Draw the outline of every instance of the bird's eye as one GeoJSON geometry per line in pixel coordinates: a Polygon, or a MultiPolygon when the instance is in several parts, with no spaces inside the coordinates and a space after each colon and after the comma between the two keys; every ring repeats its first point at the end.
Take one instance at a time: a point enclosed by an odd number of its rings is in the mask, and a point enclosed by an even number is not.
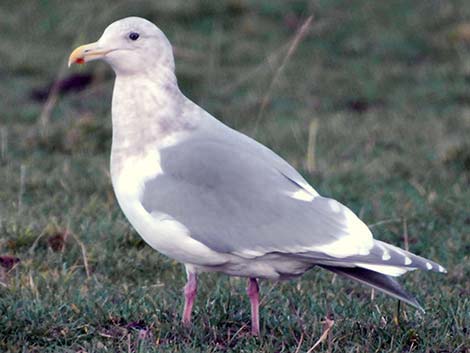
{"type": "Polygon", "coordinates": [[[139,37],[139,33],[133,32],[132,32],[128,35],[129,39],[130,39],[134,41],[138,39],[139,37]]]}

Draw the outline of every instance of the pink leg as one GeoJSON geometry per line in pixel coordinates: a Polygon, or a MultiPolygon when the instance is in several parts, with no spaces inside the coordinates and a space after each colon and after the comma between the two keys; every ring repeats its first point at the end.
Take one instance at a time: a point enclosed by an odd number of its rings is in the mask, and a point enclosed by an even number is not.
{"type": "Polygon", "coordinates": [[[249,283],[247,289],[247,293],[250,299],[251,307],[251,332],[253,336],[258,336],[260,332],[259,325],[259,288],[258,283],[256,278],[250,278],[249,283]]]}
{"type": "Polygon", "coordinates": [[[196,273],[188,272],[188,279],[186,284],[184,288],[185,302],[182,321],[184,325],[189,326],[191,323],[191,317],[192,309],[196,295],[197,291],[197,277],[196,273]]]}

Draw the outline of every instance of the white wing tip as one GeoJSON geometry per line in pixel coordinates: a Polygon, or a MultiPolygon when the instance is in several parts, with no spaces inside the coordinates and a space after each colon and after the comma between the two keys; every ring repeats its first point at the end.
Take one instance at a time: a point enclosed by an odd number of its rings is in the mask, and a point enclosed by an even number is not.
{"type": "Polygon", "coordinates": [[[382,260],[385,261],[387,261],[391,259],[390,253],[386,252],[384,252],[382,256],[382,260]]]}

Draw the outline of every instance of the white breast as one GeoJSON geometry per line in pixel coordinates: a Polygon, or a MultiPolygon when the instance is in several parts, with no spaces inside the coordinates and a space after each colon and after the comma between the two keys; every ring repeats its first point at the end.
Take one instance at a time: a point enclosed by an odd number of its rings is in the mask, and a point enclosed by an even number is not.
{"type": "Polygon", "coordinates": [[[114,188],[118,198],[124,198],[128,200],[132,199],[139,200],[141,199],[144,186],[147,181],[152,179],[163,173],[161,167],[159,151],[155,148],[150,148],[142,154],[127,157],[122,159],[121,165],[117,168],[111,168],[114,172],[112,176],[114,188]]]}

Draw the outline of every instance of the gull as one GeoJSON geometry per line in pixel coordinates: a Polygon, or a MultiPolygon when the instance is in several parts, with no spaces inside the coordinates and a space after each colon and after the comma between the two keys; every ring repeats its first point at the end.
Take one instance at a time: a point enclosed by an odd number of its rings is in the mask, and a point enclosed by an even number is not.
{"type": "Polygon", "coordinates": [[[251,305],[251,333],[259,336],[259,279],[286,279],[296,277],[317,266],[368,285],[422,310],[416,299],[405,291],[394,278],[412,270],[419,269],[447,272],[441,265],[374,238],[368,227],[348,208],[334,199],[321,196],[293,167],[271,150],[247,136],[228,127],[183,95],[177,84],[172,46],[163,32],[154,24],[143,18],[129,17],[116,21],[107,27],[97,42],[78,47],[70,54],[69,65],[100,59],[108,63],[116,74],[112,103],[112,143],[110,165],[113,188],[120,207],[131,224],[145,241],[157,251],[184,264],[188,276],[184,291],[185,301],[182,323],[189,326],[200,272],[217,272],[248,278],[247,292],[251,305]]]}

